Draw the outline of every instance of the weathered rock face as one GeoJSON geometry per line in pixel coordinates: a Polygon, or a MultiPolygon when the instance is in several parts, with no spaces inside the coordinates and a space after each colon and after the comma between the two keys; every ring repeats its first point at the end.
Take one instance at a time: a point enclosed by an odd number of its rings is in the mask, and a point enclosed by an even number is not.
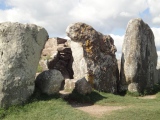
{"type": "MultiPolygon", "coordinates": [[[[93,85],[96,90],[114,93],[117,91],[118,70],[117,61],[115,57],[116,47],[114,46],[114,42],[112,38],[108,35],[103,35],[95,30],[90,26],[83,23],[74,23],[76,24],[71,24],[67,29],[66,31],[68,36],[70,37],[72,41],[79,43],[79,47],[72,49],[73,52],[77,50],[77,55],[79,52],[81,56],[78,59],[80,60],[77,60],[75,54],[73,54],[74,60],[76,60],[74,64],[75,66],[72,68],[77,68],[77,72],[74,73],[77,78],[86,76],[88,77],[88,81],[93,85]],[[86,66],[86,68],[82,67],[82,65],[86,66]],[[78,71],[80,71],[79,73],[82,75],[78,75],[78,71]],[[82,51],[83,48],[83,53],[82,51]]],[[[72,47],[72,42],[71,44],[71,49],[72,47]]]]}
{"type": "Polygon", "coordinates": [[[126,32],[125,36],[122,50],[121,67],[121,77],[119,89],[122,90],[127,90],[127,89],[131,92],[142,92],[147,88],[151,88],[154,84],[158,82],[158,81],[155,76],[156,75],[157,55],[154,39],[154,35],[153,35],[152,31],[149,26],[140,19],[134,19],[130,21],[129,21],[126,32]]]}
{"type": "Polygon", "coordinates": [[[33,92],[34,88],[34,84],[35,76],[42,49],[43,49],[45,43],[48,38],[48,34],[44,28],[31,24],[25,24],[5,22],[6,23],[0,23],[0,106],[3,107],[7,107],[14,104],[19,104],[26,101],[30,96],[33,92]]]}
{"type": "Polygon", "coordinates": [[[46,43],[41,55],[41,57],[46,56],[50,57],[51,56],[54,54],[55,54],[55,52],[57,49],[57,39],[53,38],[49,38],[46,43]]]}
{"type": "Polygon", "coordinates": [[[36,87],[40,89],[42,93],[44,93],[50,95],[57,93],[60,91],[62,80],[63,82],[64,78],[61,73],[60,71],[54,69],[52,70],[48,70],[44,71],[37,76],[35,83],[36,87]]]}
{"type": "Polygon", "coordinates": [[[57,51],[53,58],[53,60],[52,58],[49,62],[48,60],[48,68],[51,69],[56,69],[60,71],[61,71],[61,72],[65,79],[73,79],[73,73],[74,75],[72,67],[73,60],[71,48],[69,46],[67,42],[67,40],[63,39],[61,39],[57,42],[59,43],[57,46],[57,51]]]}
{"type": "Polygon", "coordinates": [[[65,46],[64,45],[67,40],[65,39],[60,38],[56,37],[58,38],[49,38],[46,43],[41,55],[41,57],[39,62],[40,68],[41,66],[41,71],[40,72],[47,70],[48,70],[47,61],[49,61],[53,59],[57,54],[58,53],[57,49],[59,46],[63,47],[61,46],[65,46]]]}
{"type": "Polygon", "coordinates": [[[84,76],[83,78],[77,81],[76,81],[75,85],[75,89],[78,93],[83,94],[83,95],[88,94],[92,92],[92,88],[91,84],[89,84],[87,80],[86,80],[84,76]]]}

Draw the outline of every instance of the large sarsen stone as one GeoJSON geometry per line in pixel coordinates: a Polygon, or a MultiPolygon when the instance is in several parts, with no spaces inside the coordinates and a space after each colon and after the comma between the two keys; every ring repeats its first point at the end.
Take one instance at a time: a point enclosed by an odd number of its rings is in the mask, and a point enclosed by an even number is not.
{"type": "Polygon", "coordinates": [[[3,107],[7,107],[11,105],[18,104],[20,104],[26,101],[30,96],[33,92],[34,88],[34,84],[35,76],[42,49],[43,49],[45,43],[48,38],[48,34],[46,30],[44,28],[31,24],[24,24],[16,23],[7,22],[3,23],[0,23],[0,106],[3,107]]]}
{"type": "Polygon", "coordinates": [[[104,35],[96,31],[95,29],[88,25],[84,23],[77,23],[69,25],[66,31],[69,38],[70,36],[71,40],[72,41],[76,42],[80,45],[78,45],[72,42],[71,43],[72,54],[74,59],[73,66],[74,72],[74,76],[76,79],[80,79],[84,77],[86,77],[87,78],[89,83],[96,89],[100,91],[115,93],[117,92],[118,71],[117,61],[115,56],[116,48],[114,44],[114,40],[108,35],[104,35]],[[77,46],[79,47],[75,47],[74,44],[77,46]]]}
{"type": "Polygon", "coordinates": [[[145,89],[149,89],[153,87],[153,85],[157,83],[159,81],[158,80],[156,76],[157,54],[157,53],[155,45],[154,36],[152,31],[149,26],[145,23],[144,23],[142,19],[133,19],[129,21],[126,32],[125,36],[122,50],[121,67],[121,76],[119,88],[120,91],[129,89],[128,90],[131,92],[143,92],[145,89]]]}

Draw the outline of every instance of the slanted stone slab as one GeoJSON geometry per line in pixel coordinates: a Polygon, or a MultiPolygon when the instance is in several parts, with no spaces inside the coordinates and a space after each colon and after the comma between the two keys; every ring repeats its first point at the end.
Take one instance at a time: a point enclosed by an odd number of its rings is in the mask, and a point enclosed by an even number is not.
{"type": "Polygon", "coordinates": [[[84,77],[86,77],[87,78],[89,83],[96,89],[100,91],[115,93],[117,92],[118,71],[117,61],[115,56],[116,48],[114,44],[114,40],[108,35],[104,35],[98,32],[92,27],[84,23],[77,23],[69,25],[66,31],[69,38],[70,36],[71,40],[72,41],[79,43],[74,45],[79,46],[74,48],[72,42],[71,43],[72,54],[74,58],[73,68],[74,72],[74,78],[76,79],[80,79],[84,77]]]}
{"type": "Polygon", "coordinates": [[[34,84],[35,76],[42,49],[43,49],[45,43],[48,38],[48,34],[46,30],[44,28],[31,24],[24,24],[16,23],[7,22],[3,23],[0,23],[0,106],[2,107],[6,107],[17,104],[20,104],[24,102],[30,97],[34,90],[34,84]]]}

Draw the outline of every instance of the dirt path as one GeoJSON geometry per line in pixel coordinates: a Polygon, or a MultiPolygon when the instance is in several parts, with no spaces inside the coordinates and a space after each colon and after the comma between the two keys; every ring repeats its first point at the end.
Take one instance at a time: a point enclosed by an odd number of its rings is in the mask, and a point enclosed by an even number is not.
{"type": "MultiPolygon", "coordinates": [[[[129,107],[127,106],[106,106],[96,105],[88,104],[74,103],[70,103],[71,106],[76,109],[80,110],[89,114],[92,116],[100,118],[101,117],[105,114],[109,114],[114,111],[124,109],[129,107]]],[[[138,97],[140,99],[155,99],[156,97],[156,95],[146,95],[148,96],[138,97]]],[[[63,97],[67,96],[70,92],[61,91],[60,94],[61,92],[62,97],[63,97]]]]}
{"type": "Polygon", "coordinates": [[[104,114],[108,114],[112,112],[113,111],[123,109],[127,107],[125,106],[104,106],[96,105],[82,104],[76,104],[75,103],[71,104],[72,107],[76,109],[80,110],[89,114],[92,116],[98,117],[102,117],[104,114]]]}
{"type": "Polygon", "coordinates": [[[137,98],[144,99],[155,99],[156,97],[156,95],[146,95],[148,96],[139,97],[137,98]]]}

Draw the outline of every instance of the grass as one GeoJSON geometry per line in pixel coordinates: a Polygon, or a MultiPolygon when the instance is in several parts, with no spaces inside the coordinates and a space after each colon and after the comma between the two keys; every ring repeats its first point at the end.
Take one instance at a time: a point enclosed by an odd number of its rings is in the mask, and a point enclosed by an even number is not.
{"type": "Polygon", "coordinates": [[[37,73],[41,73],[43,70],[42,66],[39,64],[38,63],[37,72],[37,73]]]}
{"type": "Polygon", "coordinates": [[[126,119],[133,120],[159,120],[160,116],[160,92],[156,94],[156,99],[140,99],[139,97],[135,97],[127,95],[123,96],[116,95],[100,92],[95,91],[88,95],[80,95],[75,92],[65,99],[63,99],[58,95],[51,96],[41,95],[36,95],[30,99],[30,101],[22,106],[13,106],[7,109],[0,109],[0,119],[9,120],[128,120],[126,119]],[[96,104],[104,106],[127,106],[123,109],[119,110],[113,112],[109,114],[105,114],[104,116],[100,118],[94,117],[86,113],[79,110],[77,110],[71,107],[70,102],[79,102],[83,103],[87,102],[89,103],[96,104]]]}

